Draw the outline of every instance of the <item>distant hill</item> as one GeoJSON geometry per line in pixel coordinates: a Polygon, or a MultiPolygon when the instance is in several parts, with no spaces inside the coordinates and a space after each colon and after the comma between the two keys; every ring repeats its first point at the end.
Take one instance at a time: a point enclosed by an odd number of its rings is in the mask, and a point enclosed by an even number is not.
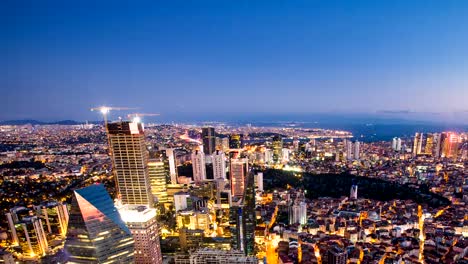
{"type": "Polygon", "coordinates": [[[14,120],[0,121],[0,125],[25,125],[29,124],[34,125],[75,125],[82,124],[82,122],[78,122],[73,120],[64,120],[52,122],[44,122],[36,120],[24,119],[26,120],[14,120]]]}

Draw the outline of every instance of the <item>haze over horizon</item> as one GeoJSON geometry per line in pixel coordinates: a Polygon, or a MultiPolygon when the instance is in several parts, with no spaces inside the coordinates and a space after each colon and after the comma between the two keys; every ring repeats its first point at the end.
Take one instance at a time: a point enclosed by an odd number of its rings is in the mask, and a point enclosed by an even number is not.
{"type": "Polygon", "coordinates": [[[64,119],[85,120],[99,120],[99,116],[88,109],[102,105],[140,107],[139,112],[162,113],[161,119],[230,119],[236,115],[239,119],[263,117],[271,118],[295,115],[305,118],[309,115],[362,116],[371,118],[413,120],[468,124],[466,68],[468,39],[468,2],[444,1],[361,1],[359,5],[346,1],[299,1],[295,2],[211,1],[197,2],[175,1],[145,1],[132,5],[122,2],[102,2],[82,1],[71,3],[56,1],[33,2],[6,1],[1,3],[0,44],[0,87],[2,94],[0,102],[0,120],[19,119],[58,120],[64,119]]]}

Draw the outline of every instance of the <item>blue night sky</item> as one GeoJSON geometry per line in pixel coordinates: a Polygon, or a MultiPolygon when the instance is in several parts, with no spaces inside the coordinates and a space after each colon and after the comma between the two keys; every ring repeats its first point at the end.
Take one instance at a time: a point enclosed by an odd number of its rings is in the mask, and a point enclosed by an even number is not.
{"type": "Polygon", "coordinates": [[[379,115],[391,117],[462,120],[468,121],[468,1],[393,0],[383,1],[239,1],[34,1],[13,0],[0,2],[0,120],[32,118],[44,120],[76,119],[100,119],[88,108],[101,105],[140,107],[139,112],[159,112],[165,120],[185,118],[218,118],[240,116],[328,113],[346,113],[379,115]]]}

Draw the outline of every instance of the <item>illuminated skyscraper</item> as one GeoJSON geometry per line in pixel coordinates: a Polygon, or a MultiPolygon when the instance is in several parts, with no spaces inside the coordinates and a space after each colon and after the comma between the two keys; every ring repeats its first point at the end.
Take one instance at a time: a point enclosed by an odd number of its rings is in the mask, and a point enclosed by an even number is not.
{"type": "Polygon", "coordinates": [[[290,224],[298,224],[305,225],[307,222],[307,205],[305,202],[301,201],[295,201],[293,205],[288,209],[290,209],[289,216],[290,224]]]}
{"type": "Polygon", "coordinates": [[[126,205],[118,209],[123,221],[124,221],[132,234],[135,242],[135,256],[134,254],[135,263],[147,264],[151,263],[158,264],[162,264],[162,256],[160,246],[160,241],[156,216],[156,209],[149,208],[145,206],[130,206],[126,205]]]}
{"type": "Polygon", "coordinates": [[[134,263],[134,240],[130,231],[126,225],[122,220],[111,198],[103,186],[99,184],[93,185],[74,191],[70,212],[68,227],[67,238],[65,244],[65,249],[69,256],[69,263],[134,263]]]}
{"type": "Polygon", "coordinates": [[[148,152],[145,143],[145,137],[142,123],[123,121],[112,123],[108,123],[109,140],[112,151],[113,163],[117,186],[120,197],[123,204],[138,205],[144,205],[153,206],[154,200],[151,191],[151,187],[148,172],[148,152]]]}
{"type": "Polygon", "coordinates": [[[248,172],[248,159],[231,159],[230,168],[231,195],[236,196],[241,196],[244,194],[245,184],[246,179],[248,172]]]}
{"type": "Polygon", "coordinates": [[[346,143],[346,154],[347,160],[352,160],[353,158],[353,154],[352,156],[353,150],[353,143],[349,140],[347,140],[346,143]]]}
{"type": "Polygon", "coordinates": [[[196,183],[200,183],[202,181],[206,180],[206,170],[205,159],[205,155],[202,151],[198,150],[194,150],[191,155],[193,174],[193,179],[196,183]]]}
{"type": "Polygon", "coordinates": [[[353,152],[354,158],[355,160],[359,160],[360,158],[360,143],[359,141],[355,141],[354,144],[354,154],[353,152]]]}
{"type": "Polygon", "coordinates": [[[282,160],[282,156],[283,142],[282,137],[277,135],[278,136],[274,136],[272,142],[273,158],[273,162],[278,163],[280,163],[282,160]]]}
{"type": "Polygon", "coordinates": [[[213,173],[214,179],[220,179],[218,178],[226,179],[226,163],[225,159],[226,159],[224,152],[219,150],[216,150],[213,154],[213,173]]]}
{"type": "Polygon", "coordinates": [[[422,152],[423,134],[424,133],[415,133],[415,135],[413,145],[413,154],[414,156],[418,155],[422,153],[422,152]]]}
{"type": "Polygon", "coordinates": [[[458,150],[460,141],[460,138],[456,133],[452,132],[447,132],[443,142],[443,146],[442,157],[449,158],[457,158],[458,154],[458,150]]]}
{"type": "Polygon", "coordinates": [[[212,127],[205,127],[201,129],[203,130],[202,131],[203,149],[204,153],[211,155],[215,150],[216,144],[215,137],[216,139],[215,133],[215,129],[212,127]]]}
{"type": "Polygon", "coordinates": [[[352,199],[356,200],[358,196],[358,186],[354,184],[351,186],[350,195],[350,199],[352,199]]]}
{"type": "Polygon", "coordinates": [[[167,195],[166,172],[165,167],[165,163],[161,161],[155,160],[150,160],[148,163],[148,171],[151,185],[151,189],[153,196],[157,199],[159,203],[164,203],[168,202],[167,195]]]}
{"type": "Polygon", "coordinates": [[[168,161],[169,165],[170,181],[170,184],[177,184],[177,170],[175,153],[173,148],[166,148],[162,151],[165,152],[165,157],[168,161]]]}
{"type": "Polygon", "coordinates": [[[424,149],[424,153],[427,155],[433,155],[434,150],[434,146],[435,140],[434,142],[435,137],[434,134],[432,134],[428,133],[426,137],[426,143],[424,149]]]}
{"type": "Polygon", "coordinates": [[[443,139],[443,134],[437,133],[435,133],[434,136],[434,141],[433,146],[434,144],[433,150],[433,154],[435,158],[441,158],[442,142],[444,138],[443,139]]]}

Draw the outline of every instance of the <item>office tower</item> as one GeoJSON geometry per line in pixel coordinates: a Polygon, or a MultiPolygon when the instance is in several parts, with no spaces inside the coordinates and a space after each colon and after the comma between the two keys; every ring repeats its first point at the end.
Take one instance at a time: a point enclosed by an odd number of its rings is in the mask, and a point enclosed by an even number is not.
{"type": "Polygon", "coordinates": [[[277,135],[278,136],[274,136],[272,142],[273,158],[273,162],[278,163],[280,163],[282,160],[282,155],[283,141],[281,136],[277,135]]]}
{"type": "Polygon", "coordinates": [[[205,159],[205,155],[202,151],[198,150],[194,150],[192,153],[191,157],[193,173],[193,179],[195,183],[199,183],[202,181],[206,180],[206,170],[205,159]]]}
{"type": "Polygon", "coordinates": [[[231,192],[233,196],[241,196],[244,194],[245,184],[246,179],[248,172],[248,160],[246,159],[231,159],[230,168],[230,176],[231,188],[231,192]]]}
{"type": "Polygon", "coordinates": [[[16,221],[10,212],[6,214],[12,236],[12,240],[14,245],[18,245],[21,249],[22,253],[24,257],[32,257],[32,258],[45,256],[45,254],[49,251],[49,247],[46,234],[44,230],[43,221],[38,216],[30,215],[22,217],[16,221]]]}
{"type": "Polygon", "coordinates": [[[392,148],[395,152],[396,151],[397,145],[397,139],[395,136],[392,140],[392,148]]]}
{"type": "Polygon", "coordinates": [[[445,138],[443,142],[443,146],[442,157],[449,158],[454,158],[456,159],[458,155],[458,151],[460,140],[460,138],[456,133],[452,132],[447,132],[445,138]]]}
{"type": "Polygon", "coordinates": [[[336,246],[332,246],[328,251],[328,264],[346,264],[347,262],[347,253],[341,248],[335,245],[336,246]]]}
{"type": "Polygon", "coordinates": [[[264,152],[264,161],[265,163],[269,163],[273,162],[273,151],[269,149],[266,149],[264,152]]]}
{"type": "Polygon", "coordinates": [[[353,152],[354,158],[355,160],[359,160],[360,158],[360,143],[359,141],[355,141],[354,144],[354,154],[353,152]]]}
{"type": "Polygon", "coordinates": [[[214,179],[226,179],[226,163],[225,159],[226,159],[224,152],[219,150],[216,150],[213,154],[213,163],[212,161],[213,167],[213,173],[214,179]]]}
{"type": "Polygon", "coordinates": [[[414,141],[413,146],[413,155],[417,155],[421,154],[422,148],[423,137],[423,133],[415,133],[414,141]]]}
{"type": "Polygon", "coordinates": [[[229,219],[230,231],[232,238],[232,248],[243,251],[247,255],[255,255],[254,248],[255,242],[254,238],[256,221],[255,212],[255,191],[253,181],[254,181],[252,172],[247,176],[245,192],[243,196],[235,196],[232,200],[232,205],[229,210],[230,215],[229,219]]]}
{"type": "Polygon", "coordinates": [[[282,162],[289,162],[290,154],[291,150],[287,148],[282,148],[282,152],[281,156],[282,158],[282,162]]]}
{"type": "Polygon", "coordinates": [[[112,154],[114,170],[119,197],[123,204],[142,205],[153,206],[154,200],[151,191],[151,187],[148,172],[148,152],[145,143],[145,137],[142,124],[136,122],[121,121],[108,124],[109,141],[112,150],[112,154]]]}
{"type": "Polygon", "coordinates": [[[348,160],[352,160],[353,158],[353,154],[352,156],[353,150],[353,144],[350,140],[346,141],[346,156],[348,160]]]}
{"type": "Polygon", "coordinates": [[[358,186],[354,184],[351,186],[350,193],[350,199],[357,199],[358,195],[358,186]]]}
{"type": "Polygon", "coordinates": [[[289,207],[290,211],[289,214],[290,220],[290,224],[298,224],[305,225],[307,222],[307,205],[305,202],[301,201],[295,201],[293,205],[289,207]]]}
{"type": "Polygon", "coordinates": [[[131,232],[121,218],[111,198],[101,183],[74,191],[70,212],[65,250],[69,256],[69,263],[134,263],[134,241],[131,232]]]}
{"type": "Polygon", "coordinates": [[[432,134],[428,133],[426,137],[426,143],[424,149],[424,154],[429,155],[433,155],[434,145],[434,134],[432,134]]]}
{"type": "Polygon", "coordinates": [[[231,134],[229,137],[229,148],[232,149],[239,149],[243,148],[243,135],[241,134],[231,134]]]}
{"type": "Polygon", "coordinates": [[[122,219],[125,223],[133,236],[134,240],[135,253],[134,258],[135,263],[149,263],[162,264],[162,257],[160,245],[160,241],[156,216],[157,214],[155,209],[144,206],[125,205],[118,209],[122,219]]]}
{"type": "Polygon", "coordinates": [[[400,150],[401,152],[402,147],[402,143],[401,138],[397,138],[396,148],[395,150],[399,152],[400,150]]]}
{"type": "Polygon", "coordinates": [[[441,156],[442,143],[443,139],[443,134],[438,133],[434,133],[434,141],[433,146],[434,144],[433,151],[433,156],[436,158],[440,158],[441,156]]]}
{"type": "Polygon", "coordinates": [[[34,206],[37,213],[43,221],[46,232],[50,234],[58,235],[64,237],[66,236],[68,222],[69,216],[68,210],[66,205],[55,201],[45,202],[38,206],[34,206]]]}
{"type": "Polygon", "coordinates": [[[181,257],[177,256],[175,260],[175,264],[199,264],[203,263],[218,264],[254,264],[258,263],[258,259],[253,256],[245,256],[243,252],[238,250],[225,250],[205,248],[200,248],[195,251],[191,253],[188,259],[182,259],[181,257]]]}
{"type": "Polygon", "coordinates": [[[263,192],[264,191],[263,184],[263,174],[262,172],[258,172],[255,176],[255,188],[259,191],[263,192]]]}
{"type": "Polygon", "coordinates": [[[166,173],[165,166],[164,162],[151,159],[148,163],[148,174],[150,179],[151,189],[153,197],[157,199],[158,203],[164,203],[168,202],[167,193],[166,173]]]}
{"type": "Polygon", "coordinates": [[[165,153],[165,158],[167,159],[169,167],[170,182],[167,183],[173,184],[177,184],[177,173],[176,158],[175,153],[173,148],[164,148],[163,150],[165,153]]]}
{"type": "Polygon", "coordinates": [[[203,149],[204,153],[211,155],[215,150],[216,145],[215,138],[215,129],[212,127],[205,127],[203,128],[202,129],[202,133],[203,149]]]}

